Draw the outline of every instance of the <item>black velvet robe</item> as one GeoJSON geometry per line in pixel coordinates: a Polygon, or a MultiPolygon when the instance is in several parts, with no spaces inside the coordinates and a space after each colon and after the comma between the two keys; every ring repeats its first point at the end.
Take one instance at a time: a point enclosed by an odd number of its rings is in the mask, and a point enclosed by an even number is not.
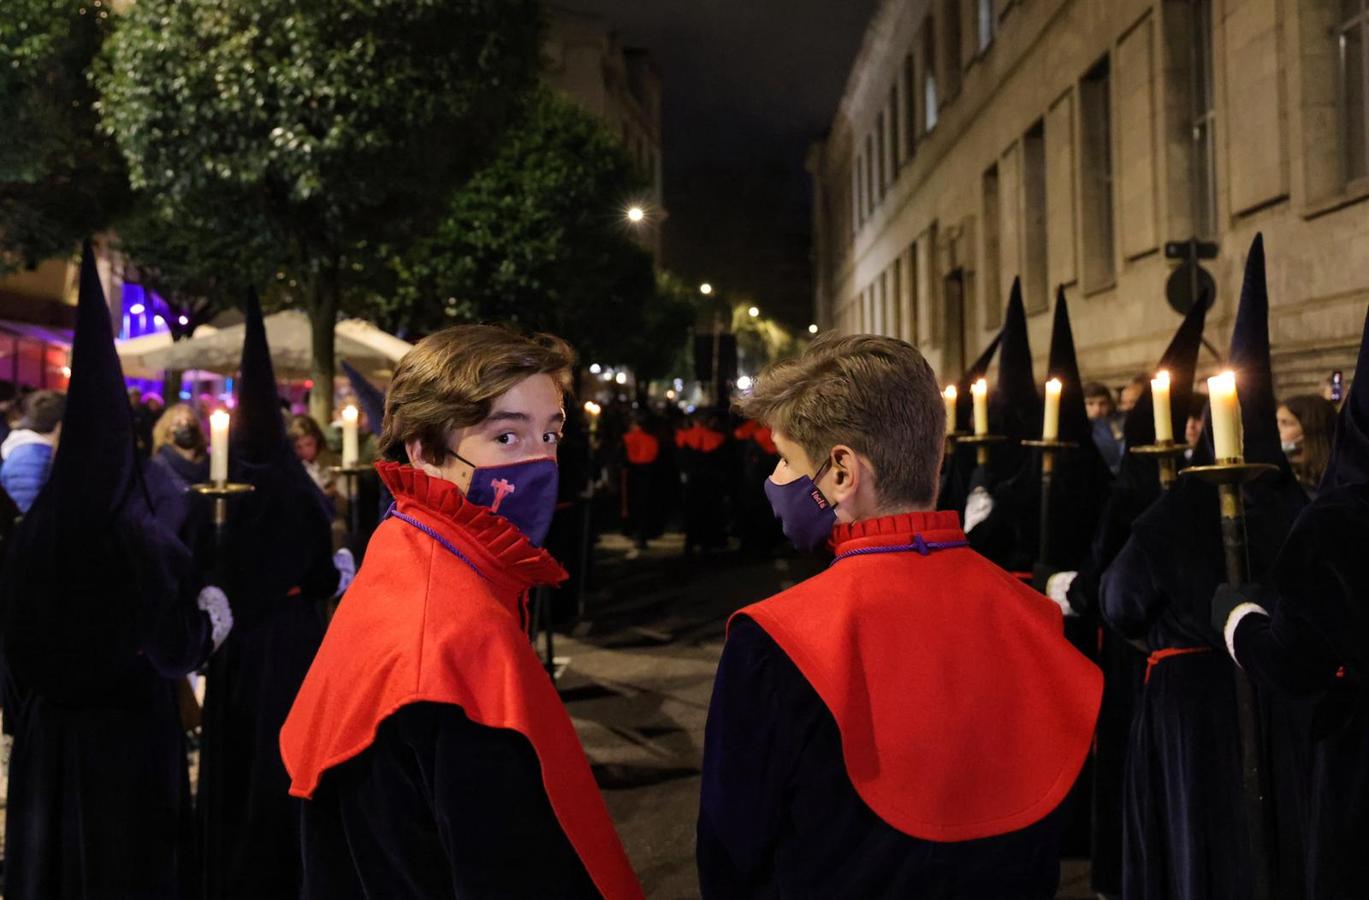
{"type": "MultiPolygon", "coordinates": [[[[1144,641],[1151,651],[1195,651],[1169,657],[1150,667],[1132,729],[1124,796],[1124,895],[1128,900],[1249,898],[1252,860],[1241,793],[1239,728],[1233,667],[1220,649],[1223,640],[1208,623],[1211,595],[1225,577],[1216,488],[1185,478],[1138,520],[1133,535],[1104,575],[1101,597],[1103,617],[1125,638],[1144,641]]],[[[1262,698],[1259,711],[1266,724],[1280,722],[1281,745],[1262,747],[1262,763],[1273,778],[1271,808],[1276,839],[1275,896],[1295,898],[1302,878],[1296,867],[1301,851],[1295,802],[1298,759],[1295,714],[1262,698]]],[[[1287,470],[1246,489],[1248,554],[1256,578],[1264,574],[1306,497],[1287,470]]]]}
{"type": "Polygon", "coordinates": [[[1347,900],[1364,896],[1369,879],[1369,722],[1369,702],[1365,690],[1369,612],[1369,583],[1363,566],[1364,536],[1369,518],[1369,485],[1360,484],[1325,492],[1299,518],[1275,565],[1270,596],[1255,596],[1273,615],[1243,617],[1233,639],[1238,661],[1257,684],[1315,703],[1306,798],[1303,808],[1306,836],[1306,897],[1322,900],[1347,900]]]}
{"type": "Polygon", "coordinates": [[[724,443],[715,449],[707,452],[689,447],[680,447],[677,454],[684,479],[682,500],[686,538],[686,553],[695,549],[721,549],[727,546],[727,529],[730,518],[732,467],[733,452],[730,443],[724,443]]]}
{"type": "Polygon", "coordinates": [[[543,787],[537,755],[528,740],[518,732],[473,724],[459,706],[417,702],[402,708],[381,722],[375,741],[356,757],[325,772],[310,802],[302,804],[303,900],[342,900],[400,897],[413,900],[448,898],[590,898],[600,896],[557,820],[543,787]]]}
{"type": "Polygon", "coordinates": [[[901,897],[1012,900],[1055,897],[1059,878],[1058,854],[1065,807],[1020,831],[981,840],[941,843],[913,838],[883,822],[859,797],[846,771],[836,722],[808,681],[775,642],[755,622],[741,617],[732,624],[720,663],[708,715],[698,835],[698,861],[703,897],[901,897]]]}

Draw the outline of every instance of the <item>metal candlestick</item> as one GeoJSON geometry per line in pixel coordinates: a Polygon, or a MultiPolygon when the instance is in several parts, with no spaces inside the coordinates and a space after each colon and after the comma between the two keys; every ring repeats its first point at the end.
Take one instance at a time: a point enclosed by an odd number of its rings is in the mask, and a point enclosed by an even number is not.
{"type": "Polygon", "coordinates": [[[1040,451],[1041,461],[1041,495],[1039,515],[1038,554],[1038,562],[1044,565],[1050,564],[1051,558],[1050,527],[1050,514],[1053,474],[1055,458],[1058,454],[1078,449],[1078,443],[1055,440],[1023,440],[1020,445],[1040,451]]]}
{"type": "Polygon", "coordinates": [[[985,434],[959,435],[956,439],[957,444],[964,444],[976,446],[977,454],[977,465],[982,466],[987,466],[989,462],[989,447],[993,444],[1007,442],[1007,437],[1002,435],[985,434]]]}
{"type": "Polygon", "coordinates": [[[1183,457],[1188,450],[1188,446],[1170,441],[1159,441],[1154,444],[1128,448],[1128,452],[1142,456],[1155,458],[1159,466],[1159,477],[1162,490],[1168,490],[1173,484],[1177,476],[1177,466],[1179,458],[1183,457]]]}
{"type": "Polygon", "coordinates": [[[218,576],[218,580],[222,581],[224,560],[224,545],[226,538],[226,525],[228,517],[228,501],[230,497],[240,496],[255,491],[254,485],[224,481],[194,484],[189,487],[190,491],[213,499],[213,522],[215,529],[215,539],[216,553],[215,566],[218,576]]]}
{"type": "MultiPolygon", "coordinates": [[[[1242,784],[1253,862],[1253,897],[1257,900],[1267,900],[1271,897],[1273,855],[1269,844],[1265,797],[1268,793],[1268,773],[1262,770],[1260,762],[1258,724],[1251,683],[1242,668],[1235,666],[1237,696],[1242,755],[1242,784]]],[[[1269,464],[1247,463],[1240,459],[1222,459],[1215,464],[1187,468],[1181,476],[1199,478],[1218,487],[1227,582],[1235,588],[1249,580],[1249,558],[1245,532],[1245,513],[1242,485],[1277,471],[1279,467],[1269,464]]]]}
{"type": "MultiPolygon", "coordinates": [[[[340,476],[344,482],[344,493],[348,500],[348,526],[350,536],[353,542],[357,542],[360,531],[360,518],[358,505],[359,481],[361,475],[371,470],[369,466],[357,465],[353,466],[334,466],[328,467],[327,471],[336,477],[340,476]]],[[[353,547],[353,553],[359,553],[360,547],[353,547]]]]}

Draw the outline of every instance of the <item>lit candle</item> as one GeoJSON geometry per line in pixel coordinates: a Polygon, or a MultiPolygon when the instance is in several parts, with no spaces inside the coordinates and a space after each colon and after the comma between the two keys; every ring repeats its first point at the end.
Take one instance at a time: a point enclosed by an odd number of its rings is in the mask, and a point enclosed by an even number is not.
{"type": "Polygon", "coordinates": [[[354,405],[348,405],[342,411],[342,468],[353,468],[357,466],[359,460],[358,411],[354,405]]]}
{"type": "Polygon", "coordinates": [[[974,422],[974,433],[978,436],[987,435],[989,431],[989,424],[987,398],[988,389],[986,380],[982,378],[975,381],[972,387],[974,422]]]}
{"type": "Polygon", "coordinates": [[[1057,441],[1059,433],[1059,413],[1062,384],[1059,379],[1053,378],[1045,383],[1045,400],[1042,441],[1057,441]]]}
{"type": "Polygon", "coordinates": [[[943,396],[945,407],[946,424],[945,429],[947,433],[955,433],[957,424],[957,388],[953,385],[945,388],[943,392],[943,396]]]}
{"type": "Polygon", "coordinates": [[[220,409],[214,411],[210,416],[211,444],[211,482],[222,484],[228,482],[228,444],[230,420],[230,415],[226,410],[220,409]]]}
{"type": "Polygon", "coordinates": [[[1243,460],[1243,437],[1241,429],[1240,412],[1234,372],[1228,371],[1208,379],[1211,419],[1217,461],[1243,460]]]}
{"type": "Polygon", "coordinates": [[[1174,438],[1171,414],[1170,391],[1170,374],[1166,371],[1161,369],[1151,381],[1155,435],[1157,443],[1171,443],[1174,438]]]}

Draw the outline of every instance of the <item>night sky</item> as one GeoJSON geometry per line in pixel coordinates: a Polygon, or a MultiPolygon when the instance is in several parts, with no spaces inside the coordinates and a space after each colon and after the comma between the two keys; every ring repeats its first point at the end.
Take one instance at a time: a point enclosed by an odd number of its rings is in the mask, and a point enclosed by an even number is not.
{"type": "Polygon", "coordinates": [[[803,163],[809,144],[829,127],[876,0],[560,0],[554,5],[602,16],[627,45],[647,48],[655,61],[663,81],[663,153],[665,202],[669,215],[664,227],[666,267],[693,282],[709,280],[732,300],[757,302],[766,313],[796,328],[805,328],[811,318],[810,223],[811,187],[803,163]]]}

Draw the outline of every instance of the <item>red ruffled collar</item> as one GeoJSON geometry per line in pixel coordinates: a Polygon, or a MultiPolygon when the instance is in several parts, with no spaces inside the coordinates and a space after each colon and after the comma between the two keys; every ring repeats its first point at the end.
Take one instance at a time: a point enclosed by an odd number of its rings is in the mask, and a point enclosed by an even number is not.
{"type": "Polygon", "coordinates": [[[454,483],[428,475],[415,467],[391,462],[376,462],[375,468],[383,482],[394,496],[398,511],[407,515],[417,514],[465,551],[470,551],[479,572],[495,583],[519,594],[535,586],[561,584],[569,575],[547,550],[535,546],[507,519],[469,501],[454,483]]]}
{"type": "Polygon", "coordinates": [[[884,546],[912,543],[915,535],[919,535],[928,543],[961,541],[966,540],[956,511],[922,511],[867,519],[852,523],[840,523],[834,527],[830,543],[833,550],[838,554],[863,547],[884,546]]]}

